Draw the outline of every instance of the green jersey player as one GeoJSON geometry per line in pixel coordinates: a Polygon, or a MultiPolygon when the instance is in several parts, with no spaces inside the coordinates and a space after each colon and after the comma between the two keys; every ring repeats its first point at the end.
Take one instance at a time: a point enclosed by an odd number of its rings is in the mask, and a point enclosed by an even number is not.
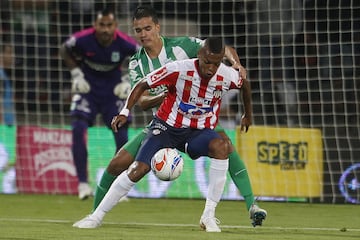
{"type": "MultiPolygon", "coordinates": [[[[136,9],[133,18],[133,28],[135,32],[135,36],[142,47],[131,59],[129,63],[129,74],[133,85],[150,72],[171,61],[197,57],[198,50],[202,47],[203,41],[196,38],[186,37],[168,38],[160,35],[160,25],[155,10],[148,6],[141,6],[136,9]]],[[[147,128],[135,136],[123,146],[113,158],[104,172],[99,184],[96,190],[93,210],[95,210],[109,189],[113,181],[124,171],[131,165],[146,134],[147,128]]],[[[248,174],[244,163],[239,156],[232,145],[229,155],[229,171],[231,177],[244,199],[251,218],[253,226],[261,225],[266,216],[266,211],[258,207],[255,202],[248,174]]],[[[145,92],[138,102],[139,106],[144,110],[159,106],[166,95],[166,87],[159,87],[145,92]]],[[[246,70],[241,66],[240,61],[234,49],[226,45],[225,56],[235,69],[239,69],[242,78],[246,78],[246,70]]],[[[224,129],[219,126],[215,129],[225,140],[231,141],[225,133],[224,129]]],[[[74,224],[75,227],[81,227],[80,221],[74,224]]]]}

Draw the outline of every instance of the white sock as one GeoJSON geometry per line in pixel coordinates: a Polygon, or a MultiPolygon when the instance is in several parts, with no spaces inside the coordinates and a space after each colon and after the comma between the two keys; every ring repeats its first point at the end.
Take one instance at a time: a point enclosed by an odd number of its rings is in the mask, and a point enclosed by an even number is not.
{"type": "Polygon", "coordinates": [[[209,181],[208,192],[206,200],[205,208],[203,214],[204,215],[211,216],[215,216],[215,209],[217,205],[221,198],[224,188],[226,180],[226,176],[228,169],[229,162],[228,159],[224,160],[214,159],[215,158],[210,158],[209,181]]]}
{"type": "Polygon", "coordinates": [[[124,171],[118,176],[112,184],[109,190],[101,202],[96,209],[91,215],[101,221],[104,217],[106,213],[112,209],[119,201],[122,197],[126,196],[127,194],[135,184],[135,182],[132,182],[129,178],[126,171],[124,171]]]}

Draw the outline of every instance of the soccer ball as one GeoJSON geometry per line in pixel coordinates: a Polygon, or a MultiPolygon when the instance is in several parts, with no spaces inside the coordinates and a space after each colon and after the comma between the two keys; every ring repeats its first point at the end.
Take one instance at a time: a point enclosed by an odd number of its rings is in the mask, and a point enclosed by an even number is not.
{"type": "Polygon", "coordinates": [[[158,151],[153,157],[151,161],[151,169],[155,176],[161,180],[166,181],[170,181],[174,180],[180,176],[183,169],[183,159],[179,152],[175,149],[171,148],[163,148],[158,151]]]}

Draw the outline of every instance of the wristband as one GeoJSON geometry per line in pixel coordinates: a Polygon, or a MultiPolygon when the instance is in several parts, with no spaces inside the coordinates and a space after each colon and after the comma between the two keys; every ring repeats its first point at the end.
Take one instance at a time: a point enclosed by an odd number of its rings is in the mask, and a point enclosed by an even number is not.
{"type": "Polygon", "coordinates": [[[123,115],[127,117],[129,116],[130,110],[126,108],[124,108],[120,111],[119,115],[123,115]]]}

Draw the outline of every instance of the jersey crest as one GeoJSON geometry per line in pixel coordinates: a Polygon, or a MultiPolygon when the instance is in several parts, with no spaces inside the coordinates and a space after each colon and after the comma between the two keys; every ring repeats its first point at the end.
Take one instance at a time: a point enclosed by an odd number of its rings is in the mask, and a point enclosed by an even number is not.
{"type": "Polygon", "coordinates": [[[111,61],[114,62],[119,62],[120,58],[120,53],[118,52],[113,52],[111,56],[111,61]]]}

